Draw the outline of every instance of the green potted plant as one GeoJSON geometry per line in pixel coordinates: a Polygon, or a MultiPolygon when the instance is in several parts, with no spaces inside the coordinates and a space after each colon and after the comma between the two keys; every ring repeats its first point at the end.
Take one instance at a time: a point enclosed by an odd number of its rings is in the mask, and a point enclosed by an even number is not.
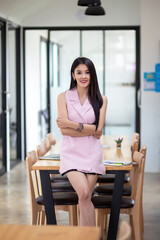
{"type": "Polygon", "coordinates": [[[121,144],[123,140],[123,138],[119,138],[114,140],[117,144],[117,147],[121,147],[121,144]]]}

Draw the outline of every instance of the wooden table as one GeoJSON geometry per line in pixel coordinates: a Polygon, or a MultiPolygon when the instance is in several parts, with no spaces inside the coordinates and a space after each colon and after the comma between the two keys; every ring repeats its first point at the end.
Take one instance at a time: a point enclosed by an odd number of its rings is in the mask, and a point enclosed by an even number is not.
{"type": "Polygon", "coordinates": [[[65,226],[43,226],[15,225],[0,225],[0,240],[13,240],[11,239],[20,240],[70,240],[80,240],[84,239],[91,240],[98,240],[99,238],[99,230],[101,230],[97,227],[85,227],[65,226]]]}
{"type": "MultiPolygon", "coordinates": [[[[115,174],[115,178],[113,194],[112,201],[110,218],[109,223],[108,233],[107,240],[116,240],[118,227],[121,200],[122,198],[123,185],[125,174],[126,172],[132,170],[132,165],[120,166],[116,166],[106,165],[106,173],[111,173],[115,174]]],[[[54,208],[54,204],[53,200],[49,174],[52,171],[58,172],[60,164],[60,161],[41,160],[36,162],[31,168],[35,170],[40,170],[42,186],[43,195],[47,220],[47,224],[56,224],[56,221],[54,208]]],[[[116,148],[116,144],[114,139],[117,139],[117,136],[101,136],[101,144],[104,146],[103,151],[103,160],[110,160],[128,162],[132,162],[131,149],[129,141],[129,137],[123,135],[124,140],[120,149],[116,148]]],[[[59,151],[55,148],[56,154],[59,151]]]]}

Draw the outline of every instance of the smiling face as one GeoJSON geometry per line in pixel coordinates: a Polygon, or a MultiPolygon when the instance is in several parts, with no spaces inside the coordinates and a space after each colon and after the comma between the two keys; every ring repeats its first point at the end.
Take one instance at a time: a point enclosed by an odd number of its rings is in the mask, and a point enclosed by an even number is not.
{"type": "Polygon", "coordinates": [[[90,73],[88,67],[84,64],[79,64],[75,69],[74,73],[72,73],[72,75],[75,80],[76,82],[77,80],[77,86],[82,87],[88,87],[90,83],[90,73]]]}

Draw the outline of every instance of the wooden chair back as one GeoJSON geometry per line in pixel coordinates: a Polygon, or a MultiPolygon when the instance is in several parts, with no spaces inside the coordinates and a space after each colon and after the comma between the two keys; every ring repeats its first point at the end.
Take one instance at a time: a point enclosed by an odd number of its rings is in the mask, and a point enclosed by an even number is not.
{"type": "Polygon", "coordinates": [[[39,195],[39,191],[37,174],[35,170],[32,170],[33,163],[34,164],[35,164],[37,160],[36,156],[36,152],[34,151],[32,151],[27,154],[26,162],[27,172],[29,187],[30,196],[31,210],[31,223],[32,225],[39,224],[44,224],[45,218],[44,206],[38,205],[36,199],[39,195]]]}
{"type": "Polygon", "coordinates": [[[145,161],[145,157],[143,153],[135,151],[133,155],[133,161],[137,163],[136,167],[135,165],[134,167],[134,171],[132,185],[132,196],[131,194],[132,199],[136,201],[136,202],[140,202],[141,200],[141,198],[143,190],[143,185],[144,171],[145,161]]]}
{"type": "Polygon", "coordinates": [[[46,145],[44,141],[36,147],[36,153],[37,157],[40,157],[46,154],[48,151],[46,147],[46,145]]]}
{"type": "Polygon", "coordinates": [[[51,148],[51,144],[48,138],[49,137],[46,137],[43,142],[44,142],[46,149],[47,153],[51,148]]]}
{"type": "Polygon", "coordinates": [[[131,141],[131,146],[132,156],[134,152],[134,151],[138,151],[139,149],[139,144],[140,140],[139,133],[134,132],[136,133],[133,134],[132,143],[131,141]]]}
{"type": "Polygon", "coordinates": [[[51,145],[55,145],[56,143],[56,139],[54,133],[49,133],[48,132],[47,137],[49,140],[51,145]]]}
{"type": "Polygon", "coordinates": [[[27,173],[29,185],[30,193],[30,198],[31,196],[33,202],[33,198],[35,201],[35,198],[39,196],[38,179],[37,174],[35,170],[32,170],[32,166],[36,163],[37,159],[36,156],[36,152],[34,151],[32,151],[27,154],[26,162],[27,172],[27,173]]]}

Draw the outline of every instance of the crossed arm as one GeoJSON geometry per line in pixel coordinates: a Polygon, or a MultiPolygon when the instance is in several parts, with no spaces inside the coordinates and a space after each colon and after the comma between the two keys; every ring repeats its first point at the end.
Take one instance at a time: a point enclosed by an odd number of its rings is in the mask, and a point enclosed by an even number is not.
{"type": "Polygon", "coordinates": [[[58,113],[57,124],[61,131],[62,135],[66,135],[74,137],[82,137],[92,135],[96,137],[96,138],[100,138],[102,134],[102,130],[104,125],[106,112],[107,106],[107,99],[105,96],[101,96],[103,97],[103,104],[100,110],[99,124],[97,130],[96,129],[96,125],[90,124],[83,124],[84,127],[82,131],[80,132],[77,131],[78,126],[79,128],[79,123],[74,122],[69,120],[67,110],[65,97],[65,93],[66,92],[62,93],[58,96],[57,105],[58,103],[58,113]]]}

